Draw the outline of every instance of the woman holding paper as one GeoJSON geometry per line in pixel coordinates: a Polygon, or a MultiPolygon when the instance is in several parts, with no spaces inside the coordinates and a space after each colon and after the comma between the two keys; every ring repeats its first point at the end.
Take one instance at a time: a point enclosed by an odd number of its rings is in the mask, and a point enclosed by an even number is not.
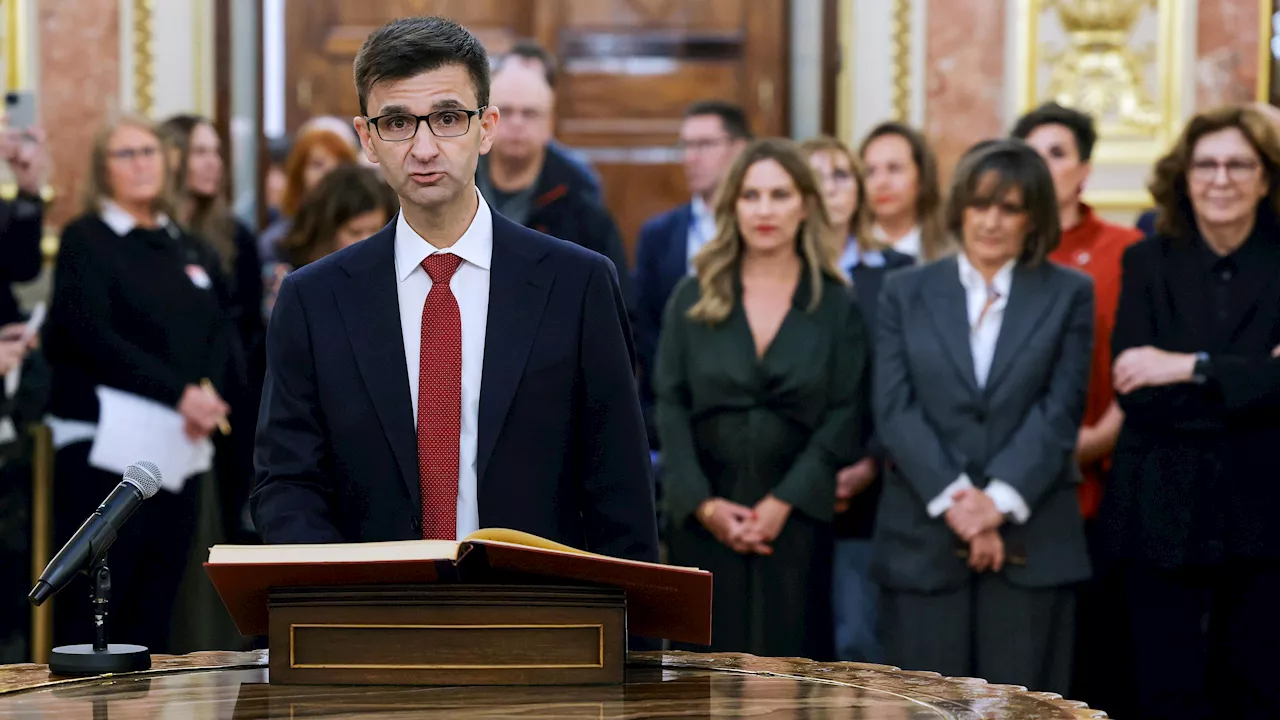
{"type": "MultiPolygon", "coordinates": [[[[186,565],[195,523],[198,483],[184,481],[210,467],[209,436],[225,421],[230,407],[218,396],[232,355],[225,283],[215,250],[171,221],[166,165],[159,138],[149,120],[124,117],[98,131],[93,147],[82,215],[63,230],[45,336],[45,352],[53,373],[49,410],[56,451],[54,505],[56,546],[66,541],[119,481],[125,465],[145,459],[158,463],[163,475],[163,488],[129,519],[110,551],[112,641],[146,645],[153,652],[169,652],[170,615],[186,565]]],[[[93,636],[88,583],[78,579],[56,599],[55,640],[57,644],[90,642],[93,636]]]]}

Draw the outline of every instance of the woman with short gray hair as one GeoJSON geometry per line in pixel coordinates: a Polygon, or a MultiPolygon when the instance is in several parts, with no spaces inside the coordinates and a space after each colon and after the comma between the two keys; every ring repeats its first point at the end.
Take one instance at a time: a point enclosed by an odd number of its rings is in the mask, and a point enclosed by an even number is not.
{"type": "Polygon", "coordinates": [[[947,207],[946,222],[962,251],[925,266],[901,270],[885,280],[875,344],[873,398],[876,426],[889,457],[873,543],[873,574],[883,587],[882,630],[887,662],[913,670],[934,670],[950,676],[980,676],[992,682],[1020,684],[1036,690],[1066,692],[1070,677],[1075,601],[1070,586],[1091,574],[1075,492],[1079,476],[1073,453],[1085,401],[1092,347],[1093,299],[1089,278],[1045,260],[1061,236],[1052,177],[1040,156],[1019,140],[981,142],[961,160],[947,207]]]}

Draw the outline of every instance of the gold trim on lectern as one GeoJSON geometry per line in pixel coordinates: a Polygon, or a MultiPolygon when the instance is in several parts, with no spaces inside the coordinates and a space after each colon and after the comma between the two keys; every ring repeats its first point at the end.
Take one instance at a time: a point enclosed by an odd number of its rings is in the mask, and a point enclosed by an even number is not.
{"type": "Polygon", "coordinates": [[[604,626],[600,624],[470,624],[459,625],[439,624],[340,624],[318,623],[291,623],[289,627],[289,661],[291,669],[345,669],[474,670],[495,669],[514,670],[541,669],[592,669],[604,667],[604,626]],[[296,661],[295,641],[297,628],[314,629],[398,629],[421,630],[492,630],[553,629],[558,630],[595,629],[598,634],[598,661],[594,664],[508,664],[504,663],[484,664],[320,664],[300,663],[296,661]]]}

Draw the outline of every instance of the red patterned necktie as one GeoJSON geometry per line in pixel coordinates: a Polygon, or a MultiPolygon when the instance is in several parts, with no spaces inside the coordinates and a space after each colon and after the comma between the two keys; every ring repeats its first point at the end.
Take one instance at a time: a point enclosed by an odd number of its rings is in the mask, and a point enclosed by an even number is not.
{"type": "Polygon", "coordinates": [[[435,253],[421,263],[432,281],[432,287],[427,296],[422,315],[417,427],[419,476],[421,495],[422,533],[424,539],[456,540],[456,513],[459,476],[461,391],[461,326],[459,306],[450,288],[450,280],[462,262],[460,257],[451,254],[435,253]]]}

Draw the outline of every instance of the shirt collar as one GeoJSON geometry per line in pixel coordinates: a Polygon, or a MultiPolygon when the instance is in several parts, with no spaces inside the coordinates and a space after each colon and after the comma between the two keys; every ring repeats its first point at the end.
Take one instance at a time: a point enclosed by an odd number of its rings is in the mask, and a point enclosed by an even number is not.
{"type": "Polygon", "coordinates": [[[885,259],[883,253],[878,250],[869,250],[863,251],[854,236],[850,236],[842,253],[839,264],[842,269],[849,270],[860,265],[871,268],[885,267],[885,259]]]}
{"type": "Polygon", "coordinates": [[[700,196],[695,195],[691,202],[691,209],[693,221],[696,225],[702,223],[715,220],[713,214],[710,208],[700,196]]]}
{"type": "Polygon", "coordinates": [[[910,231],[895,242],[890,242],[884,230],[880,225],[876,223],[871,230],[876,238],[889,245],[896,251],[918,258],[922,253],[921,242],[921,229],[919,225],[913,227],[910,231]]]}
{"type": "Polygon", "coordinates": [[[419,269],[424,259],[438,252],[454,254],[471,264],[487,271],[491,265],[493,245],[493,228],[491,211],[482,194],[477,190],[478,206],[475,215],[466,231],[451,247],[442,249],[436,248],[422,238],[407,222],[402,211],[398,213],[395,231],[395,257],[397,278],[401,282],[405,281],[415,269],[419,269]]]}
{"type": "Polygon", "coordinates": [[[960,280],[965,289],[969,291],[981,290],[985,293],[988,289],[993,291],[1003,298],[1009,298],[1011,287],[1013,270],[1016,264],[1016,259],[1009,260],[998,270],[989,286],[979,271],[972,265],[963,252],[957,254],[960,280]]]}
{"type": "MultiPolygon", "coordinates": [[[[134,217],[113,200],[104,198],[100,203],[100,218],[114,233],[121,237],[126,236],[136,228],[138,224],[134,217]]],[[[162,228],[170,225],[170,220],[166,214],[157,212],[156,219],[157,225],[162,228]]]]}

